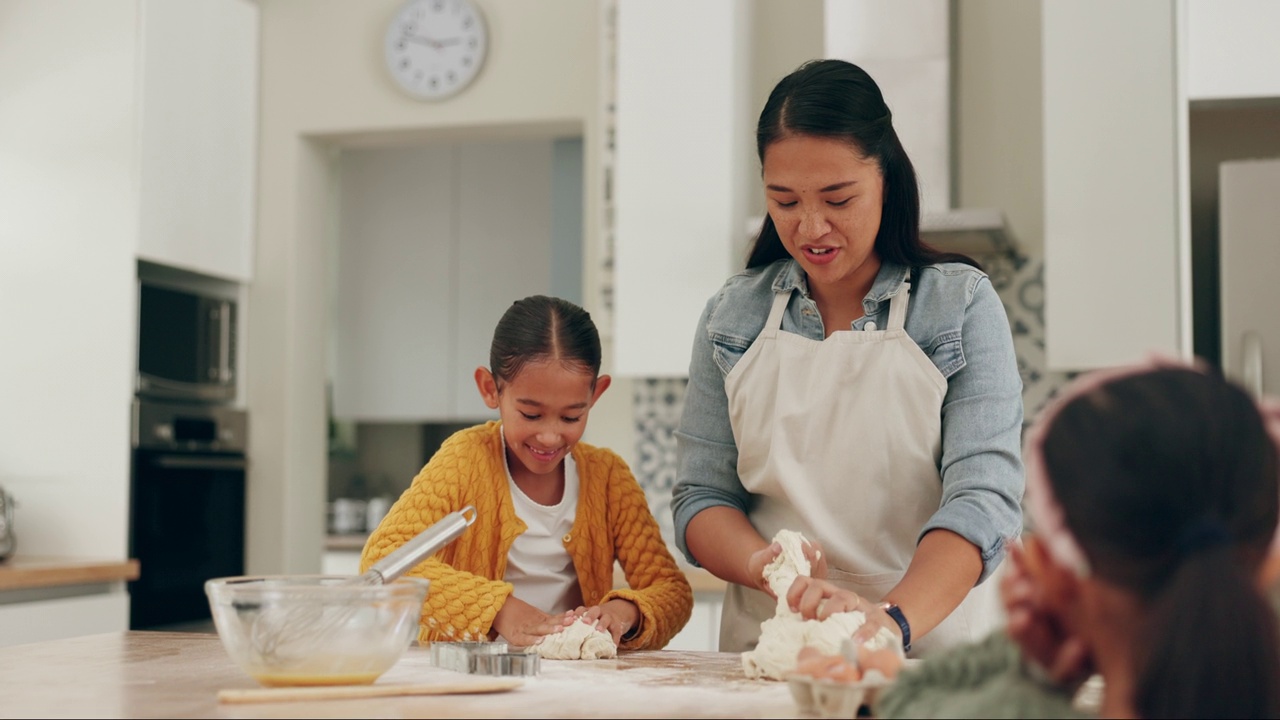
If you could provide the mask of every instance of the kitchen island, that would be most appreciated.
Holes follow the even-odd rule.
[[[245,717],[575,717],[730,717],[763,718],[800,716],[785,683],[746,679],[737,653],[660,651],[624,653],[614,660],[578,661],[543,661],[541,673],[513,690],[497,693],[248,704],[219,704],[218,690],[256,688],[258,684],[233,663],[214,634],[128,631],[0,648],[0,717],[240,718]],[[486,679],[433,667],[428,649],[414,645],[378,684],[454,683]]]

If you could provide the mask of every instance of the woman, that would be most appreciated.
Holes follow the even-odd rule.
[[[861,68],[841,60],[808,62],[776,85],[760,116],[756,137],[769,213],[743,272],[731,277],[708,303],[698,324],[683,415],[677,434],[679,466],[673,502],[677,544],[689,560],[730,582],[722,615],[720,650],[741,651],[755,647],[761,621],[773,615],[775,605],[763,581],[763,566],[778,552],[768,542],[779,529],[798,530],[814,542],[815,573],[878,604],[872,617],[899,632],[912,654],[984,636],[1000,619],[995,583],[983,583],[1003,558],[1004,542],[1021,531],[1021,385],[1006,314],[986,275],[967,257],[934,251],[919,240],[919,188],[878,87]]]

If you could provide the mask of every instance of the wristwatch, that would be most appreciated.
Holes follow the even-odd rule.
[[[903,649],[904,653],[910,651],[911,647],[911,633],[910,626],[905,616],[901,610],[897,605],[890,602],[883,602],[879,607],[887,613],[898,625],[902,634]]]

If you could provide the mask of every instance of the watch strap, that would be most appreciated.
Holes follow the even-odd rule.
[[[909,623],[900,608],[895,604],[888,602],[884,602],[881,607],[898,625],[902,634],[903,649],[904,653],[910,651],[911,647],[911,631]]]

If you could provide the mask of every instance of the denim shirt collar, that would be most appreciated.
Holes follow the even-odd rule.
[[[872,310],[885,300],[897,294],[909,276],[910,270],[909,266],[883,261],[870,290],[863,301],[865,310]],[[804,297],[810,297],[807,281],[807,277],[798,262],[793,259],[788,259],[784,270],[778,274],[772,285],[774,293],[789,292],[798,288]]]

